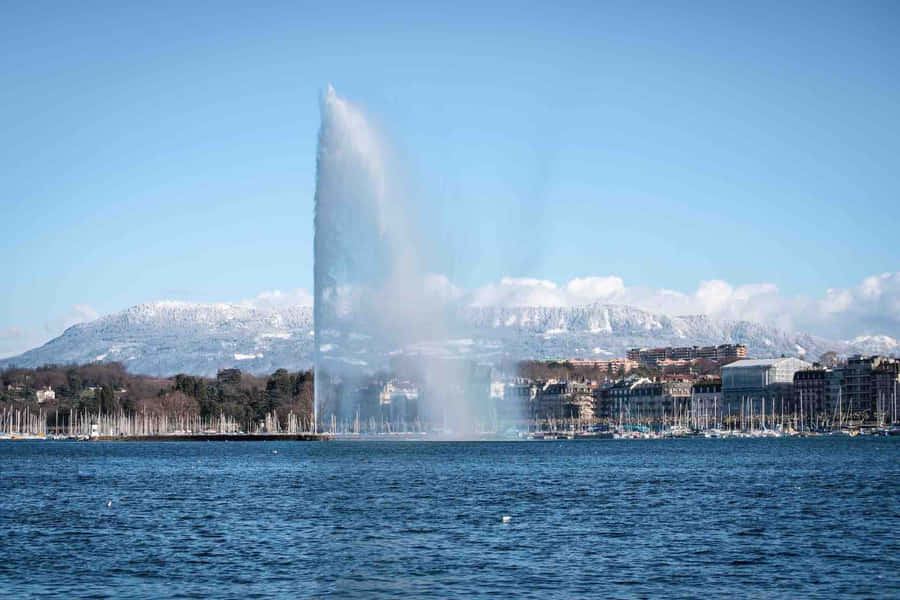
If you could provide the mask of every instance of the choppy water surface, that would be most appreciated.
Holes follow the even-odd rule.
[[[475,595],[548,597],[611,596],[897,597],[900,592],[900,438],[819,440],[689,440],[486,443],[378,442],[285,443],[130,443],[0,442],[0,595],[7,597],[88,595],[118,597],[201,596],[359,596],[467,597]]]

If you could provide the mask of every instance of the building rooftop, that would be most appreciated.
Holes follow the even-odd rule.
[[[763,359],[744,359],[736,361],[726,365],[722,366],[722,370],[728,369],[748,367],[755,367],[776,366],[785,362],[796,361],[805,365],[811,364],[800,359],[789,357],[779,357],[781,358]]]

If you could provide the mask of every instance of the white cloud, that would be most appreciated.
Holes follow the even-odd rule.
[[[530,278],[517,278],[507,277],[495,284],[489,284],[472,291],[468,303],[473,306],[492,306],[496,305],[511,306],[564,306],[570,303],[565,291],[558,288],[554,282]]]
[[[313,296],[306,290],[298,288],[292,290],[284,291],[276,289],[262,292],[254,298],[245,300],[239,303],[240,305],[256,308],[272,308],[286,306],[312,306],[313,302]]]
[[[885,333],[897,338],[900,333],[900,272],[889,272],[865,278],[858,286],[848,289],[828,289],[824,298],[815,304],[815,310],[811,316],[816,319],[832,321],[836,324],[852,324],[853,331],[841,327],[841,334],[845,336],[865,334],[869,335]]]
[[[424,288],[426,296],[444,301],[449,301],[458,299],[463,293],[461,289],[454,285],[450,281],[448,277],[442,274],[427,274],[424,279]]]
[[[566,289],[569,295],[573,299],[585,298],[597,301],[606,301],[613,302],[624,295],[626,291],[623,279],[615,276],[609,276],[607,277],[595,277],[575,278],[568,282]]]

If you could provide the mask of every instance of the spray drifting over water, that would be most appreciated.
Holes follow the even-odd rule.
[[[314,254],[315,320],[315,418],[318,425],[328,429],[334,422],[364,421],[380,410],[381,386],[399,368],[418,381],[416,409],[391,407],[392,414],[402,414],[403,420],[461,431],[472,431],[473,407],[473,381],[484,382],[484,403],[489,389],[489,376],[475,378],[473,364],[447,358],[451,329],[448,307],[433,294],[434,281],[419,262],[421,254],[410,234],[407,200],[381,137],[361,109],[339,96],[330,85],[321,97],[322,122],[318,140]]]

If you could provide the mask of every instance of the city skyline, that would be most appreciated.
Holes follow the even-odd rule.
[[[0,119],[11,143],[1,151],[4,179],[2,247],[13,282],[0,300],[0,356],[14,355],[59,334],[66,325],[165,297],[202,302],[302,300],[312,286],[312,204],[319,94],[329,81],[374,116],[393,145],[418,210],[417,222],[453,292],[477,302],[568,304],[594,301],[623,303],[668,313],[699,313],[764,320],[786,317],[788,325],[820,335],[900,334],[900,276],[898,266],[897,139],[896,8],[886,2],[861,7],[759,4],[751,7],[580,6],[512,11],[510,6],[481,7],[477,23],[465,18],[470,6],[444,15],[411,4],[347,11],[276,4],[249,19],[246,8],[226,4],[216,13],[172,5],[163,10],[100,3],[93,14],[60,7],[52,20],[39,7],[14,6],[2,27],[5,114]]]

